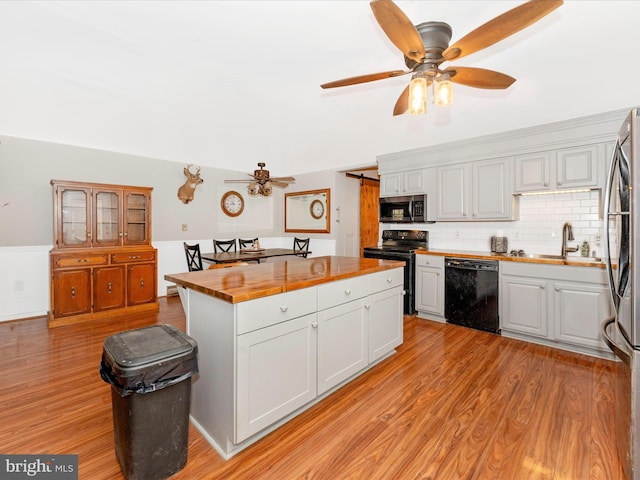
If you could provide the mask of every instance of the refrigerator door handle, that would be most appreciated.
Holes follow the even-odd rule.
[[[610,294],[612,303],[616,312],[618,312],[619,302],[617,294],[613,271],[611,259],[610,257],[611,253],[610,243],[609,222],[610,216],[614,216],[617,214],[610,212],[611,204],[611,197],[613,189],[613,184],[616,170],[618,167],[618,153],[621,148],[619,140],[617,138],[610,164],[607,181],[605,188],[604,203],[604,238],[606,254],[604,255],[608,280]]]
[[[620,360],[630,367],[631,365],[631,356],[620,346],[612,339],[608,332],[609,325],[615,325],[615,317],[611,317],[603,321],[601,325],[601,332],[603,336],[605,342]]]

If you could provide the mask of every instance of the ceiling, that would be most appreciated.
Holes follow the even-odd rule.
[[[367,1],[260,1],[164,1],[0,2],[0,134],[101,149],[234,170],[253,171],[258,161],[265,161],[273,176],[283,176],[331,169],[346,170],[375,164],[376,155],[433,145],[639,105],[640,64],[637,60],[635,27],[640,16],[640,1],[565,0],[565,4],[532,26],[478,53],[443,64],[486,68],[509,74],[518,80],[507,90],[482,90],[456,85],[453,107],[431,107],[427,116],[392,116],[393,105],[411,77],[405,76],[325,91],[319,84],[351,76],[405,68],[402,55],[389,41],[376,22]],[[453,27],[452,43],[486,21],[524,2],[518,1],[399,1],[395,2],[415,24],[430,20],[445,21]]]

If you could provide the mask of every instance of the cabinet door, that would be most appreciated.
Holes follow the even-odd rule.
[[[312,314],[237,336],[237,379],[235,443],[238,443],[283,418],[316,397],[316,360],[317,356],[316,343],[316,314]]]
[[[125,189],[123,195],[124,206],[123,245],[145,245],[150,244],[151,221],[150,202],[150,196],[148,192],[144,192]]]
[[[93,246],[120,246],[122,243],[122,214],[121,207],[122,191],[108,188],[98,187],[93,189]]]
[[[91,235],[91,205],[92,197],[90,188],[85,188],[73,186],[57,186],[55,191],[55,203],[56,207],[55,218],[55,240],[57,248],[69,248],[90,247],[92,242]]]
[[[556,184],[559,189],[566,189],[588,187],[594,187],[598,185],[597,162],[598,147],[593,145],[559,150],[556,155]]]
[[[403,189],[404,193],[423,193],[426,191],[425,184],[425,176],[423,170],[413,170],[411,171],[403,172]]]
[[[156,263],[151,264],[131,264],[127,266],[127,305],[130,306],[134,305],[154,302],[156,299]]]
[[[503,276],[501,280],[500,298],[501,310],[501,329],[524,333],[541,337],[548,337],[548,322],[546,281],[527,277]]]
[[[403,287],[394,287],[394,288],[374,294],[369,297],[365,306],[368,311],[368,362],[371,363],[389,353],[403,342]]]
[[[367,366],[368,362],[367,343],[367,328],[365,304],[366,299],[363,298],[318,312],[318,394],[321,394],[350,377]]]
[[[433,313],[442,316],[444,315],[444,280],[442,268],[422,267],[416,267],[416,309],[422,312]]]
[[[455,165],[437,168],[437,188],[438,192],[437,219],[444,220],[464,220],[468,218],[469,191],[469,165],[464,164],[462,165]]]
[[[612,315],[608,289],[604,286],[600,286],[558,282],[554,282],[553,287],[554,309],[554,333],[555,339],[574,344],[598,348],[606,351],[607,347],[601,336],[600,329],[601,322]]]
[[[519,156],[515,158],[515,192],[542,191],[550,189],[550,173],[551,153],[546,152],[531,154]]]
[[[53,274],[53,293],[54,317],[56,318],[74,315],[85,314],[91,312],[91,268],[83,269],[59,271]]]
[[[501,159],[501,160],[477,162],[472,163],[473,198],[472,205],[472,219],[512,219],[512,213],[513,193],[511,188],[510,163],[509,159]]]
[[[124,266],[112,266],[108,267],[95,268],[93,272],[93,279],[94,283],[93,294],[93,309],[95,312],[109,309],[125,307],[125,270]]]
[[[392,174],[386,174],[381,176],[380,181],[380,195],[383,196],[392,195],[396,195],[401,193],[401,183],[402,179],[399,173]]]

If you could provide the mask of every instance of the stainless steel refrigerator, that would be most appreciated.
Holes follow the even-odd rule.
[[[620,360],[616,365],[616,384],[615,393],[617,446],[621,463],[628,479],[640,480],[640,390],[640,293],[635,294],[640,285],[640,262],[636,257],[640,252],[640,241],[638,229],[640,225],[640,155],[639,108],[630,112],[619,131],[609,171],[604,200],[605,212],[605,238],[607,271],[615,316],[603,322],[602,329],[606,342]]]

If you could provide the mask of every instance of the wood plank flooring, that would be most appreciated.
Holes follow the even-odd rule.
[[[405,340],[398,353],[238,455],[225,462],[192,426],[189,435],[189,457],[186,467],[172,479],[349,479],[386,480],[390,479],[455,480],[488,479],[623,480],[623,475],[615,452],[613,408],[613,363],[455,326],[405,316]],[[0,453],[50,454],[79,454],[79,479],[122,479],[114,452],[110,386],[101,381],[98,371],[104,338],[114,333],[157,323],[171,323],[184,330],[185,318],[178,298],[161,299],[160,312],[48,329],[44,318],[0,324]]]

